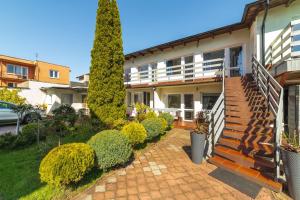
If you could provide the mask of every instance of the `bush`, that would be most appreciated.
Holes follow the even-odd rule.
[[[78,116],[77,117],[76,112],[74,108],[69,105],[61,105],[61,106],[53,110],[52,112],[54,115],[54,119],[56,123],[56,125],[59,125],[60,123],[64,123],[64,125],[69,126],[74,126],[74,125],[76,121]]]
[[[40,177],[42,182],[46,182],[50,185],[57,186],[64,186],[80,181],[87,172],[94,167],[95,161],[94,153],[92,149],[89,145],[82,143],[73,143],[62,145],[53,149],[45,156],[41,162],[39,170]]]
[[[155,112],[150,110],[151,111],[148,111],[145,115],[145,119],[154,118],[158,117],[157,116]]]
[[[164,128],[162,122],[159,118],[150,118],[143,121],[142,124],[146,130],[147,132],[147,139],[150,140],[151,140],[157,136],[163,133],[164,132]]]
[[[168,127],[167,121],[163,118],[158,118],[158,119],[161,123],[162,127],[162,131],[161,134],[164,133],[165,129],[166,131]]]
[[[174,118],[171,114],[167,113],[161,113],[159,116],[159,118],[162,118],[166,120],[167,122],[168,127],[171,127],[173,123],[174,119]]]
[[[16,141],[17,135],[13,135],[12,133],[6,133],[2,135],[0,135],[0,149],[4,148],[8,148],[12,146],[13,146],[15,139]]]
[[[17,137],[16,141],[15,142],[16,147],[21,146],[25,146],[33,144],[36,140],[36,136],[38,127],[36,123],[30,123],[32,124],[28,124],[23,127],[22,130]]]
[[[97,134],[92,137],[88,142],[88,143],[95,151],[99,168],[102,169],[106,170],[119,164],[123,164],[127,162],[132,154],[132,150],[131,145],[129,139],[118,131],[116,130],[104,130]]]
[[[132,145],[133,146],[143,143],[147,137],[147,133],[143,125],[139,123],[136,122],[132,122],[125,126],[124,126],[121,132],[129,139]]]
[[[0,89],[0,99],[3,101],[9,102],[17,105],[21,105],[21,104],[25,103],[25,98],[21,97],[18,93],[21,91],[16,89],[12,90],[6,88],[2,88],[4,89]]]
[[[127,123],[128,125],[128,121],[124,119],[120,118],[122,119],[118,119],[114,121],[111,127],[111,129],[121,130]]]

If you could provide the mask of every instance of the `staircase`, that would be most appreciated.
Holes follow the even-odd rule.
[[[271,112],[265,95],[263,95],[257,84],[257,81],[254,81],[251,74],[249,74],[242,77],[235,77],[225,78],[224,83],[225,122],[223,131],[217,141],[213,148],[213,155],[209,160],[209,162],[221,168],[228,170],[249,180],[275,191],[281,191],[283,185],[273,180],[276,175],[276,167],[274,146],[275,140],[274,133],[274,121],[276,121],[276,116]]]

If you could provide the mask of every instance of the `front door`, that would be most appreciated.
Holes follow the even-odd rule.
[[[184,110],[183,114],[184,116],[184,120],[193,120],[194,118],[194,95],[192,94],[184,94]]]
[[[242,72],[241,71],[243,68],[243,50],[241,46],[238,47],[230,48],[230,77],[241,76]]]

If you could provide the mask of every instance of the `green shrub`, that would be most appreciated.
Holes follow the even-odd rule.
[[[111,129],[121,130],[127,123],[128,125],[128,121],[124,119],[120,118],[120,119],[115,120],[112,125]]]
[[[12,133],[4,133],[6,134],[0,135],[0,149],[4,148],[8,148],[13,146],[15,139],[16,141],[17,135],[13,135]]]
[[[161,134],[164,133],[165,129],[166,131],[168,127],[167,121],[163,118],[158,118],[158,119],[161,123],[162,127],[162,131]]]
[[[88,142],[88,143],[95,151],[98,163],[99,168],[102,169],[106,170],[119,164],[123,164],[127,162],[132,154],[132,150],[131,145],[129,139],[118,131],[116,130],[104,130],[97,134],[92,137]]]
[[[36,140],[37,136],[36,136],[38,129],[38,127],[36,123],[32,123],[25,125],[22,129],[22,130],[17,137],[16,141],[15,142],[16,147],[25,146],[33,144]]]
[[[174,119],[174,118],[171,114],[167,113],[161,113],[159,116],[159,118],[162,118],[166,120],[167,122],[168,127],[171,127],[173,123]]]
[[[69,144],[62,145],[53,149],[45,156],[41,162],[39,170],[40,177],[42,182],[46,182],[50,185],[57,186],[64,186],[80,181],[87,172],[94,167],[95,161],[94,152],[92,148],[88,145],[83,143],[73,143]]]
[[[145,115],[145,119],[152,118],[156,118],[157,116],[157,114],[153,111],[152,110],[148,111]]]
[[[151,111],[151,108],[148,106],[142,103],[137,103],[135,104],[136,112],[137,112],[136,119],[140,122],[146,119],[147,113]]]
[[[147,136],[147,133],[143,125],[139,123],[135,122],[132,122],[125,126],[124,126],[121,132],[129,139],[133,147],[134,145],[140,144],[144,142]]]
[[[151,140],[157,136],[163,133],[164,132],[163,125],[160,119],[158,118],[148,118],[150,119],[145,119],[142,123],[147,132],[147,139],[150,140]]]
[[[62,123],[67,126],[74,126],[74,125],[76,121],[78,116],[77,117],[76,112],[74,108],[69,105],[64,104],[53,110],[52,112],[54,115],[54,117],[55,125],[59,126]]]

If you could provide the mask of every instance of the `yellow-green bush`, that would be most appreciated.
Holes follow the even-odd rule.
[[[133,147],[134,145],[140,144],[144,142],[147,136],[147,133],[143,125],[139,123],[135,122],[131,122],[123,127],[121,132],[129,139]]]
[[[168,127],[171,127],[173,123],[174,119],[174,118],[171,114],[167,113],[161,113],[159,116],[159,118],[163,118],[167,121]]]
[[[12,103],[19,105],[25,103],[25,98],[22,97],[18,94],[20,90],[14,89],[15,90],[11,90],[4,88],[2,89],[0,89],[0,98],[3,102],[4,101]]]
[[[73,143],[62,145],[53,149],[45,156],[41,162],[39,170],[40,177],[42,182],[46,182],[50,185],[57,186],[65,186],[71,183],[75,183],[81,180],[88,171],[94,167],[95,161],[95,157],[93,149],[89,145],[82,143]]]
[[[168,128],[168,124],[166,120],[163,118],[159,118],[157,119],[161,122],[162,128],[161,134],[165,132],[164,131]]]
[[[97,134],[92,137],[88,142],[88,143],[94,150],[96,154],[98,165],[99,168],[105,170],[115,166],[119,164],[123,164],[127,162],[132,154],[132,148],[129,139],[119,131],[117,130],[104,130]]]
[[[155,112],[151,110],[149,111],[145,114],[145,117],[146,119],[151,118],[156,118],[157,116]]]
[[[153,139],[164,132],[164,130],[162,122],[159,118],[148,118],[150,119],[145,119],[142,123],[147,132],[147,140],[151,140]]]

